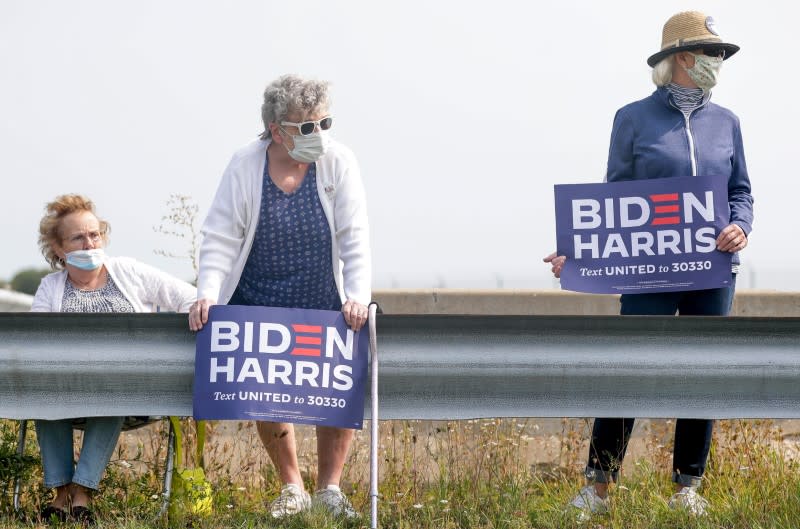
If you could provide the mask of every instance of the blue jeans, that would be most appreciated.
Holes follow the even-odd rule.
[[[115,447],[123,424],[124,417],[92,417],[86,419],[82,446],[77,464],[73,462],[73,432],[72,419],[48,421],[36,419],[35,424],[44,473],[44,482],[47,489],[75,483],[87,488],[96,490]]]
[[[621,295],[621,315],[679,315],[714,315],[723,316],[729,314],[733,300],[736,278],[733,273],[731,286],[724,288],[681,292]],[[588,480],[603,483],[617,480],[619,468],[622,464],[634,424],[634,418],[599,418],[594,421],[587,466],[585,473]],[[678,419],[676,423],[672,481],[685,486],[698,486],[705,470],[713,429],[713,421],[705,419]]]

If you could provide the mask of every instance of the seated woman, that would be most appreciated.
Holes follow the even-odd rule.
[[[189,284],[133,259],[106,257],[104,248],[108,242],[109,224],[96,216],[94,204],[88,198],[78,195],[62,195],[46,206],[46,213],[40,223],[39,246],[45,258],[55,272],[44,277],[36,293],[31,310],[39,312],[150,312],[156,305],[166,310],[185,312],[196,299],[196,289]],[[85,419],[85,428],[80,457],[77,462],[73,461],[72,419],[35,421],[43,466],[45,487],[56,488],[56,497],[40,514],[45,522],[73,520],[89,525],[95,520],[88,507],[91,493],[96,489],[116,444],[124,417],[90,417]]]

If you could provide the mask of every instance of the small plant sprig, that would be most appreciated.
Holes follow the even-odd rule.
[[[154,253],[165,257],[182,259],[189,258],[194,274],[194,285],[198,281],[198,263],[199,231],[197,227],[199,207],[191,196],[175,193],[171,193],[166,203],[169,212],[162,216],[160,224],[153,227],[155,232],[180,239],[188,242],[188,248],[183,252],[176,253],[165,249],[155,249]]]

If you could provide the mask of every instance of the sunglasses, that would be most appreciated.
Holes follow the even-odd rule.
[[[703,55],[716,58],[725,59],[725,50],[722,48],[704,48],[700,50],[692,50],[693,53],[701,52]]]
[[[295,122],[281,121],[282,126],[296,126],[302,136],[307,136],[315,132],[317,125],[321,131],[326,131],[330,129],[332,125],[332,117],[328,116],[317,121],[308,121],[296,123]]]

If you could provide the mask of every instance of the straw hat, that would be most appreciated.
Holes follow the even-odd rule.
[[[725,60],[741,49],[736,45],[724,42],[716,31],[714,18],[698,11],[688,11],[679,13],[671,17],[663,26],[661,50],[648,58],[647,63],[652,67],[669,55],[677,52],[703,48],[720,48],[725,50]]]

